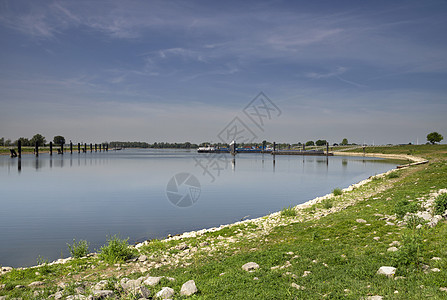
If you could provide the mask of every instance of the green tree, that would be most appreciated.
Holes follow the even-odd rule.
[[[348,139],[346,138],[344,138],[340,144],[341,145],[345,146],[348,145]]]
[[[4,141],[4,146],[8,146],[7,147],[12,145],[12,141],[9,139],[8,139]]]
[[[1,139],[0,137],[0,146],[4,146],[4,143],[5,141],[3,136]]]
[[[308,146],[313,146],[316,144],[312,141],[307,141],[305,145]]]
[[[36,134],[31,138],[30,142],[31,146],[34,146],[36,143],[37,142],[39,146],[44,146],[46,144],[46,140],[45,137],[44,137],[40,134]]]
[[[327,141],[325,140],[318,140],[314,143],[318,146],[323,146],[327,144]]]
[[[30,142],[29,139],[22,137],[21,137],[13,143],[16,145],[18,145],[18,141],[22,142],[21,143],[21,146],[30,146]]]
[[[53,143],[56,145],[65,144],[65,138],[62,136],[55,136],[53,139]]]
[[[441,142],[443,140],[443,136],[437,132],[432,132],[427,135],[427,141],[431,143],[432,144],[436,144],[434,143]]]

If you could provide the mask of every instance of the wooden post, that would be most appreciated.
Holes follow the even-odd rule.
[[[19,156],[18,161],[18,172],[21,172],[21,159]]]
[[[273,152],[277,151],[276,150],[276,142],[273,142]]]
[[[79,142],[78,144],[78,152],[79,154],[81,150],[81,146]]]
[[[97,152],[97,144],[95,144],[95,152]]]
[[[86,153],[87,149],[87,145],[88,144],[84,143],[84,153]]]
[[[305,144],[302,144],[302,150],[305,151]]]
[[[106,150],[108,153],[108,144],[106,142],[105,147],[106,145]]]
[[[64,143],[61,143],[60,146],[60,151],[63,156],[64,153]]]
[[[39,154],[39,149],[38,148],[39,146],[37,140],[35,143],[35,154],[37,158]]]
[[[21,140],[19,139],[17,144],[18,148],[18,158],[21,158],[22,149],[21,148]]]
[[[101,152],[102,145],[100,143],[99,146],[99,151]]]
[[[73,152],[73,144],[70,140],[70,154],[74,153]]]
[[[326,154],[328,157],[329,153],[329,145],[327,142],[326,147],[327,145],[326,149],[327,147],[326,151],[327,149]]]
[[[363,156],[365,156],[366,152],[366,148],[367,147],[363,146]]]
[[[90,150],[92,153],[93,150],[93,146],[91,142],[90,144]]]
[[[53,143],[51,142],[49,143],[50,151],[49,149],[50,156],[52,156],[53,148]]]

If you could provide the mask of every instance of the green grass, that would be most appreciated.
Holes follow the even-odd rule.
[[[80,258],[87,255],[88,253],[89,244],[88,242],[84,240],[80,240],[79,242],[76,242],[74,238],[72,244],[68,244],[67,242],[67,246],[72,257],[76,258]]]
[[[280,216],[289,217],[293,217],[297,215],[297,213],[294,207],[292,206],[288,206],[290,207],[286,207],[282,209],[280,213],[282,215]]]
[[[99,254],[99,258],[106,262],[111,263],[123,262],[132,257],[136,252],[129,248],[128,239],[121,239],[115,235],[108,239],[108,244],[101,247]]]
[[[394,219],[387,219],[396,213],[395,209],[407,212],[421,209],[421,199],[427,199],[431,193],[447,187],[447,162],[444,145],[411,147],[432,162],[427,164],[399,170],[398,177],[387,176],[376,179],[361,187],[314,205],[305,212],[294,210],[297,218],[285,217],[282,211],[289,211],[291,207],[283,209],[277,220],[283,224],[270,230],[266,229],[273,220],[265,216],[262,224],[247,222],[195,237],[168,241],[152,240],[148,245],[141,248],[141,253],[153,255],[156,262],[180,253],[175,247],[181,243],[198,248],[197,252],[184,260],[191,264],[174,267],[173,263],[149,270],[149,275],[175,277],[175,281],[164,280],[157,286],[149,289],[154,294],[164,286],[172,287],[176,292],[175,299],[183,299],[178,295],[182,284],[190,279],[194,279],[200,292],[189,299],[359,299],[378,294],[386,299],[445,299],[447,295],[439,287],[447,287],[447,224],[445,220],[440,221],[436,227],[416,226],[426,223],[416,217],[407,218],[405,226],[398,226],[402,212]],[[0,294],[25,299],[33,299],[33,289],[29,288],[18,290],[13,288],[18,284],[26,285],[33,281],[44,280],[48,284],[41,290],[45,298],[56,291],[56,283],[63,279],[73,289],[76,281],[99,281],[101,275],[108,274],[109,288],[121,295],[131,298],[115,287],[119,272],[105,262],[100,262],[101,257],[75,259],[64,265],[46,266],[34,269],[15,270],[0,277],[0,284],[7,284]],[[396,276],[403,276],[403,279],[395,280],[375,274],[380,266],[397,266]],[[330,208],[336,209],[339,205],[354,200],[359,202],[323,217],[311,218]],[[243,271],[240,266],[251,261],[258,263],[261,267],[252,273]],[[127,249],[122,240],[117,238],[116,246],[110,248],[110,252],[120,253],[119,249]],[[143,274],[137,268],[125,276],[136,279]],[[388,151],[400,153],[410,150],[407,146],[398,146],[399,150],[384,148]],[[399,242],[398,252],[387,251],[393,241]],[[428,265],[429,269],[439,268],[440,272],[423,272],[423,265]],[[292,282],[306,288],[302,291],[292,287]],[[364,219],[368,223],[357,223],[359,218]],[[306,270],[312,272],[303,278]],[[199,246],[207,241],[208,247]],[[215,249],[208,253],[204,248]],[[296,222],[301,217],[305,219],[301,222]],[[431,260],[438,256],[442,260]],[[444,202],[439,200],[441,208]]]
[[[435,213],[442,215],[447,209],[447,193],[445,193],[438,196],[435,201]]]
[[[334,191],[332,192],[334,196],[338,196],[343,194],[343,192],[340,188],[336,188],[332,190]]]

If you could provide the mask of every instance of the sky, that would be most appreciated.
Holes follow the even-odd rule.
[[[49,141],[58,134],[74,142],[136,141],[157,142],[220,142],[224,132],[245,130],[251,140],[295,143],[321,139],[337,144],[345,137],[350,142],[373,144],[425,143],[427,133],[436,131],[447,137],[447,0],[401,1],[148,1],[144,0],[72,1],[0,0],[0,136],[14,140],[40,133]]]

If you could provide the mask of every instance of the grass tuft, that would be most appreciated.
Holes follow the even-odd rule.
[[[435,213],[438,215],[442,215],[447,209],[447,193],[446,193],[439,195],[435,200]]]
[[[288,206],[290,207],[286,207],[282,209],[280,214],[282,215],[280,216],[289,217],[293,217],[297,215],[297,213],[294,207],[292,206]]]
[[[87,241],[83,240],[81,240],[78,242],[77,243],[75,239],[73,239],[73,244],[71,244],[71,245],[67,243],[67,246],[72,257],[75,258],[80,258],[86,256],[88,253],[89,244]]]
[[[115,235],[108,239],[108,245],[102,246],[99,252],[99,258],[107,262],[112,263],[123,262],[130,258],[134,255],[134,251],[129,247],[128,242],[128,238],[123,240]]]
[[[333,191],[334,196],[338,196],[343,194],[343,191],[339,188],[335,188]]]

